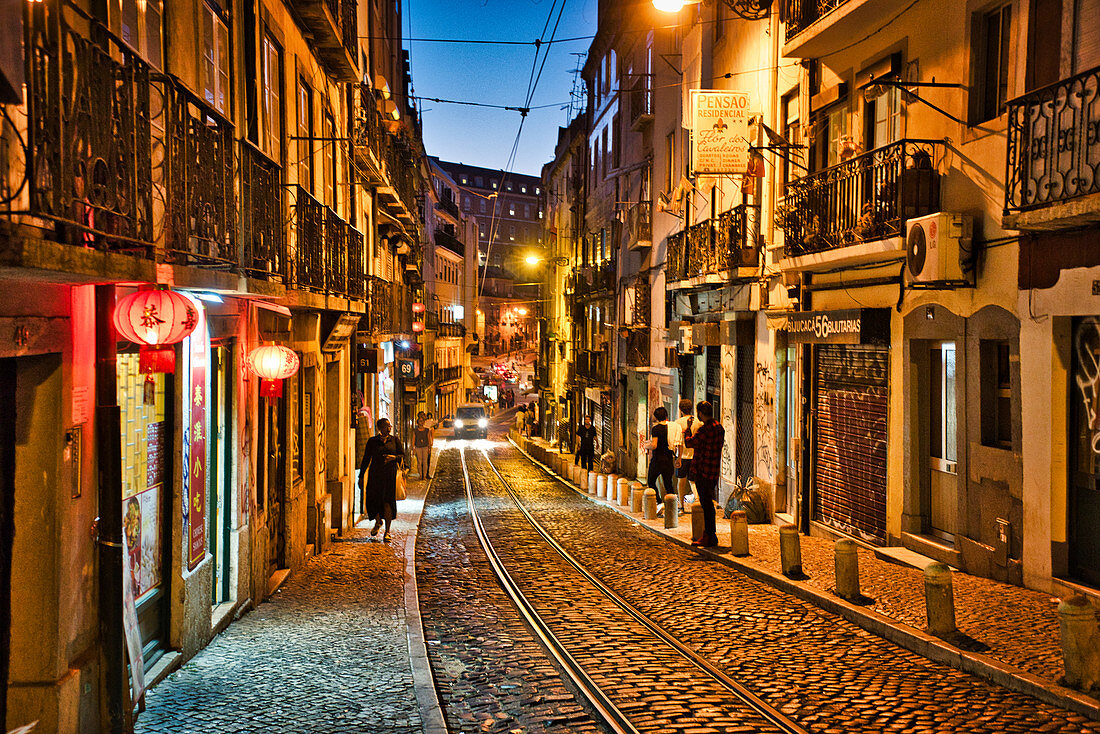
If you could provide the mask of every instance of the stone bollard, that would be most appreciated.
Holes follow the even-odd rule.
[[[646,488],[643,493],[643,519],[650,520],[656,519],[657,513],[657,491],[651,488]]]
[[[668,529],[678,528],[678,501],[675,494],[666,494],[663,501],[664,511],[664,527]]]
[[[582,467],[578,466],[574,466],[572,477],[573,482],[576,486],[581,487],[582,485],[582,474],[586,472]]]
[[[750,555],[749,550],[747,514],[743,511],[733,511],[730,517],[731,549],[731,553],[736,556],[746,556]]]
[[[616,495],[617,504],[621,507],[625,507],[629,505],[630,493],[629,494],[630,483],[629,479],[622,477],[617,480]]]
[[[691,533],[693,541],[701,538],[704,532],[704,521],[702,504],[698,501],[691,503]]]
[[[583,491],[587,492],[588,486],[588,477],[590,473],[587,469],[581,468],[578,474],[578,479],[577,484],[579,488]]]
[[[849,601],[861,599],[857,545],[852,539],[841,539],[834,544],[835,586],[837,595]]]
[[[645,486],[636,482],[631,487],[631,513],[642,513],[643,494],[646,488]]]
[[[1082,594],[1076,594],[1060,602],[1058,608],[1059,622],[1064,660],[1065,680],[1067,685],[1087,692],[1100,681],[1100,637],[1096,617],[1096,610]]]
[[[606,493],[607,479],[606,475],[601,474],[597,476],[596,483],[596,495],[598,499],[606,499]]]
[[[951,569],[945,564],[936,562],[926,567],[924,571],[924,581],[926,602],[927,628],[931,634],[941,637],[952,635],[957,631],[956,626]]]
[[[789,578],[803,578],[804,574],[802,568],[801,557],[800,540],[797,528],[794,524],[786,524],[779,527],[781,563],[782,573]]]
[[[605,498],[609,503],[614,503],[616,499],[617,484],[619,477],[617,474],[612,473],[607,475],[606,484],[606,494]]]
[[[598,475],[594,469],[593,471],[588,472],[587,481],[587,493],[590,495],[597,495]]]

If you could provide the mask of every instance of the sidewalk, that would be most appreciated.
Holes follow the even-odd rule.
[[[848,602],[835,595],[833,540],[800,535],[803,569],[810,579],[796,582],[781,575],[778,525],[749,525],[749,557],[739,558],[729,554],[730,523],[720,518],[717,524],[719,548],[698,550],[734,568],[837,614],[863,628],[923,656],[985,678],[1003,686],[1100,720],[1100,700],[1057,684],[1063,673],[1057,605],[1059,600],[1039,592],[955,571],[953,578],[958,630],[989,648],[981,652],[963,650],[924,631],[926,624],[922,570],[885,561],[861,545],[858,552],[861,592],[872,600],[863,607]],[[578,490],[592,501],[627,516],[655,532],[687,546],[692,541],[689,513],[679,516],[679,528],[664,529],[664,519],[646,520],[624,507]],[[556,454],[543,439],[534,439],[529,452]]]
[[[413,545],[428,483],[409,481],[409,498],[399,503],[390,544],[369,536],[369,520],[333,543],[329,552],[310,558],[303,570],[290,576],[280,589],[267,601],[231,625],[198,654],[146,694],[146,710],[138,716],[136,732],[161,733],[278,731],[311,734],[368,731],[389,734],[445,734],[446,730],[427,659],[417,601]]]

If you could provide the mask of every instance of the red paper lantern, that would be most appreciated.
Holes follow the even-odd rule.
[[[261,396],[273,398],[282,396],[282,380],[296,374],[299,368],[300,362],[298,355],[292,350],[282,345],[268,344],[256,348],[249,355],[249,364],[253,372],[261,378]]]
[[[195,305],[187,297],[164,286],[143,286],[137,291],[120,299],[117,303],[114,314],[114,322],[119,335],[140,346],[139,357],[139,369],[148,375],[155,372],[174,373],[175,352],[172,346],[188,336],[197,326],[199,315]]]
[[[414,302],[412,305],[412,309],[413,313],[423,313],[426,311],[426,307],[424,303],[420,302]]]

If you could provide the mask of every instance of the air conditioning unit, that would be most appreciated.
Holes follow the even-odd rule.
[[[973,229],[973,222],[970,216],[959,213],[940,212],[907,220],[906,227],[906,267],[911,283],[936,283],[965,281],[960,254],[969,252]]]

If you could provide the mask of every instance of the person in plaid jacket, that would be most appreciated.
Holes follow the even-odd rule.
[[[704,530],[701,537],[693,540],[693,546],[713,547],[718,545],[716,530],[715,505],[716,491],[720,474],[721,456],[724,443],[724,428],[714,419],[712,403],[703,400],[696,405],[697,418],[700,424],[691,426],[685,432],[683,442],[686,447],[693,449],[693,456],[691,466],[691,479],[695,482],[698,499],[702,504],[704,523]]]

